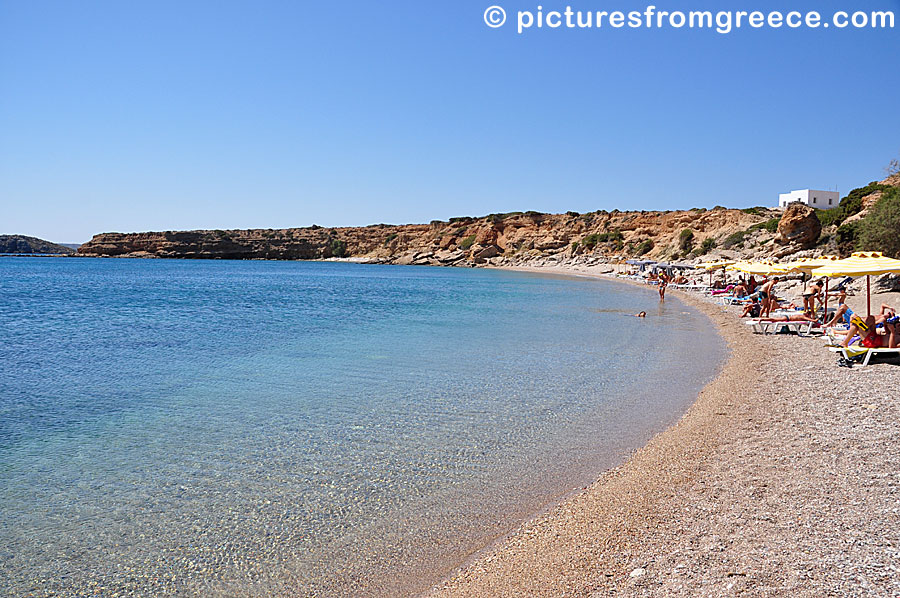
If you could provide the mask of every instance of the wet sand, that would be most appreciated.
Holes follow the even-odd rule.
[[[672,290],[668,291],[706,313],[727,342],[731,353],[719,377],[705,388],[681,420],[581,492],[525,524],[504,541],[488,549],[425,595],[429,598],[513,596],[900,596],[900,366],[895,362],[850,369],[840,367],[821,339],[781,335],[753,335],[735,313],[695,295]],[[590,275],[591,271],[539,267],[538,272]],[[873,308],[884,302],[897,306],[898,295],[874,295]],[[865,309],[865,295],[850,298],[851,307]]]

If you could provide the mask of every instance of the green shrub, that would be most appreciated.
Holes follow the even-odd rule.
[[[615,230],[602,233],[600,234],[599,239],[602,242],[616,242],[624,240],[624,236],[619,229],[613,229]]]
[[[738,231],[727,236],[722,243],[722,247],[726,249],[742,246],[744,242],[750,231]]]
[[[679,236],[679,243],[678,245],[682,252],[689,252],[693,246],[694,240],[694,232],[690,229],[683,229]]]
[[[332,256],[342,258],[347,256],[347,249],[346,244],[344,241],[337,239],[333,239],[330,244],[330,248]]]
[[[863,198],[878,191],[885,191],[891,188],[887,185],[883,185],[877,182],[872,182],[865,187],[858,188],[853,190],[845,197],[840,201],[839,208],[844,214],[845,219],[862,211],[862,202]]]
[[[900,258],[900,188],[895,187],[887,190],[859,224],[857,231],[858,241],[857,248],[866,251],[881,251],[889,257]]]
[[[472,235],[463,239],[458,245],[460,249],[467,250],[474,244],[476,239],[476,235]]]
[[[765,230],[771,233],[776,232],[781,218],[776,217],[760,223],[755,224],[749,227],[748,231],[761,230]]]
[[[839,251],[842,255],[847,255],[856,249],[861,221],[855,221],[850,223],[840,225],[836,231],[835,238]]]
[[[591,249],[599,243],[603,243],[612,242],[617,244],[617,247],[623,241],[624,237],[620,230],[616,229],[615,230],[602,233],[594,233],[586,236],[581,240],[582,245]]]
[[[577,218],[581,215],[579,212],[573,211],[568,211],[567,210],[566,215],[572,218]]]
[[[652,239],[647,239],[636,246],[635,251],[636,255],[640,256],[644,255],[653,249],[655,245]]]
[[[863,198],[878,191],[888,191],[891,187],[872,181],[869,185],[852,190],[848,195],[841,200],[839,206],[830,210],[821,211],[817,210],[817,214],[823,227],[835,225],[839,226],[848,218],[862,211],[863,206],[862,202]]]
[[[757,207],[753,207],[740,210],[744,213],[752,215],[761,216],[763,215],[762,210],[765,208]]]
[[[389,244],[393,241],[399,237],[398,233],[391,233],[391,234],[387,236],[384,242],[384,246]]]
[[[588,235],[582,239],[581,244],[589,249],[593,249],[597,245],[600,240],[601,234],[595,234],[597,233]]]
[[[513,212],[505,213],[492,213],[485,217],[486,219],[496,223],[500,222],[508,218],[524,214],[518,210]]]
[[[839,225],[844,219],[843,212],[838,208],[828,210],[816,210],[816,214],[823,228],[825,228],[834,225]]]
[[[710,237],[703,240],[700,249],[700,254],[698,255],[703,255],[714,249],[717,245],[715,240]]]

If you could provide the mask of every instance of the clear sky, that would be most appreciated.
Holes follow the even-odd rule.
[[[709,30],[668,29],[534,30],[516,34],[516,10],[565,9],[566,2],[508,0],[167,2],[0,0],[0,233],[28,234],[60,242],[83,242],[98,232],[182,229],[357,225],[415,222],[517,210],[682,209],[691,207],[777,205],[777,193],[797,188],[850,189],[883,177],[883,167],[900,153],[900,29],[738,30],[725,36]],[[786,10],[785,5],[763,0],[733,3],[678,0],[660,10]],[[856,0],[845,3],[798,1],[789,8],[801,10],[891,10],[900,15],[900,0]],[[581,10],[643,10],[650,2],[586,0],[568,3]],[[499,30],[487,27],[482,16],[490,4],[503,5],[511,19]]]

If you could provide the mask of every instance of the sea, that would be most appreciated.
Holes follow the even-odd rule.
[[[78,258],[0,257],[0,580],[0,596],[413,596],[436,583],[528,519],[591,482],[678,419],[719,369],[728,351],[708,319],[673,296],[661,302],[655,290],[595,279],[486,269],[439,268],[318,262],[137,260]]]

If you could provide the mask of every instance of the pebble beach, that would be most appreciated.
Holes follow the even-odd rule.
[[[730,310],[694,294],[672,290],[668,293],[703,311],[727,342],[731,353],[718,378],[706,387],[680,421],[631,455],[623,465],[603,473],[596,482],[526,523],[508,537],[473,557],[466,565],[423,596],[430,598],[509,596],[586,597],[617,596],[900,596],[900,367],[895,360],[850,369],[837,366],[837,356],[825,349],[823,339],[785,335],[756,335]],[[900,295],[887,293],[872,296],[874,311],[883,303],[898,306]],[[542,272],[599,276],[588,269],[540,268]],[[847,299],[853,309],[865,312],[865,294]]]

